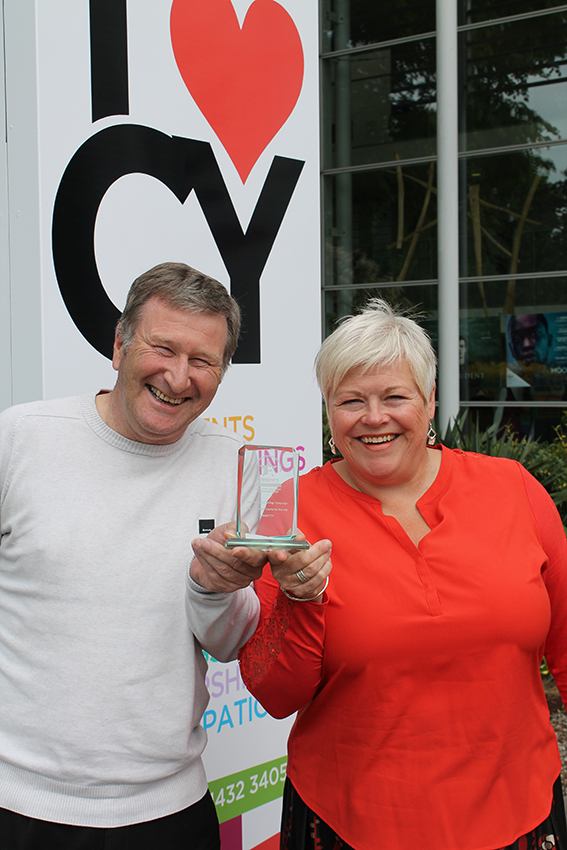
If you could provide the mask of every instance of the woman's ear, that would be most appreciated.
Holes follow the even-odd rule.
[[[430,396],[428,407],[428,416],[429,420],[433,420],[435,416],[435,399],[436,385],[435,383]]]

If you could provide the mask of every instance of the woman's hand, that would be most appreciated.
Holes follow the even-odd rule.
[[[261,576],[263,568],[267,563],[267,553],[262,550],[255,550],[245,547],[226,549],[224,544],[228,538],[235,536],[235,522],[220,525],[203,538],[197,538],[191,543],[195,556],[190,566],[191,579],[210,592],[231,592],[247,586]]]
[[[268,553],[268,557],[274,577],[282,589],[290,596],[306,601],[310,599],[317,602],[322,602],[322,593],[332,568],[332,564],[330,559],[332,544],[330,540],[325,539],[319,541],[306,550],[292,552],[274,549]],[[298,539],[305,539],[304,535],[298,532]]]

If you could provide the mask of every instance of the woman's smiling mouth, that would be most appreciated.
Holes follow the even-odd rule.
[[[390,434],[388,435],[371,437],[369,436],[364,436],[359,438],[362,443],[366,444],[378,444],[392,441],[399,435],[395,434]]]

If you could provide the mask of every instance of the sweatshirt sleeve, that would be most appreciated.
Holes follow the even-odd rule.
[[[238,650],[253,634],[258,622],[260,610],[259,601],[252,587],[243,588],[232,593],[208,593],[192,580],[187,569],[186,588],[186,610],[189,623],[195,637],[203,649],[219,661],[226,662],[236,659]]]
[[[260,620],[255,633],[239,652],[239,658],[242,677],[248,689],[271,715],[277,718],[283,718],[302,708],[314,697],[321,683],[325,630],[326,593],[322,603],[308,602],[294,602],[285,596],[272,576],[266,571],[255,587],[261,606]]]
[[[551,607],[551,622],[545,645],[544,653],[548,667],[556,682],[564,703],[567,704],[567,538],[560,516],[550,496],[542,485],[522,467],[522,473],[528,497],[540,534],[542,544],[547,556],[547,561],[542,576],[549,595]]]

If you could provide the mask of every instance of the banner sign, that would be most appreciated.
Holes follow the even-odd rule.
[[[212,698],[202,720],[209,740],[204,759],[210,787],[221,825],[222,850],[278,850],[278,839],[281,801],[287,761],[286,742],[293,718],[282,721],[274,721],[246,688],[241,677],[238,662],[223,664],[206,654],[209,664],[207,685]]]
[[[321,462],[321,400],[313,376],[313,358],[320,342],[318,4],[293,0],[38,0],[34,3],[7,0],[6,56],[18,56],[10,41],[14,31],[35,47],[34,102],[26,106],[37,122],[34,161],[39,201],[39,246],[29,245],[39,252],[41,308],[41,374],[45,399],[113,387],[115,377],[110,360],[115,327],[131,283],[140,273],[164,261],[185,262],[224,283],[243,307],[243,333],[232,364],[206,417],[239,435],[243,442],[297,447],[302,470]],[[211,702],[203,720],[210,738],[205,763],[223,826],[223,850],[249,850],[271,841],[279,828],[276,798],[281,794],[289,722],[270,719],[243,686],[236,662],[224,666],[210,659]],[[8,60],[6,73],[7,105],[22,97]],[[12,189],[26,182],[34,169],[15,168],[8,178]]]
[[[320,339],[320,275],[317,9],[298,0],[206,0],[94,0],[37,2],[38,99],[42,253],[43,349],[44,396],[51,397],[112,385],[115,378],[109,363],[115,326],[132,279],[155,264],[169,260],[185,262],[222,281],[242,305],[243,333],[231,367],[208,414],[248,441],[301,446],[310,467],[319,460],[320,402],[311,367]]]

